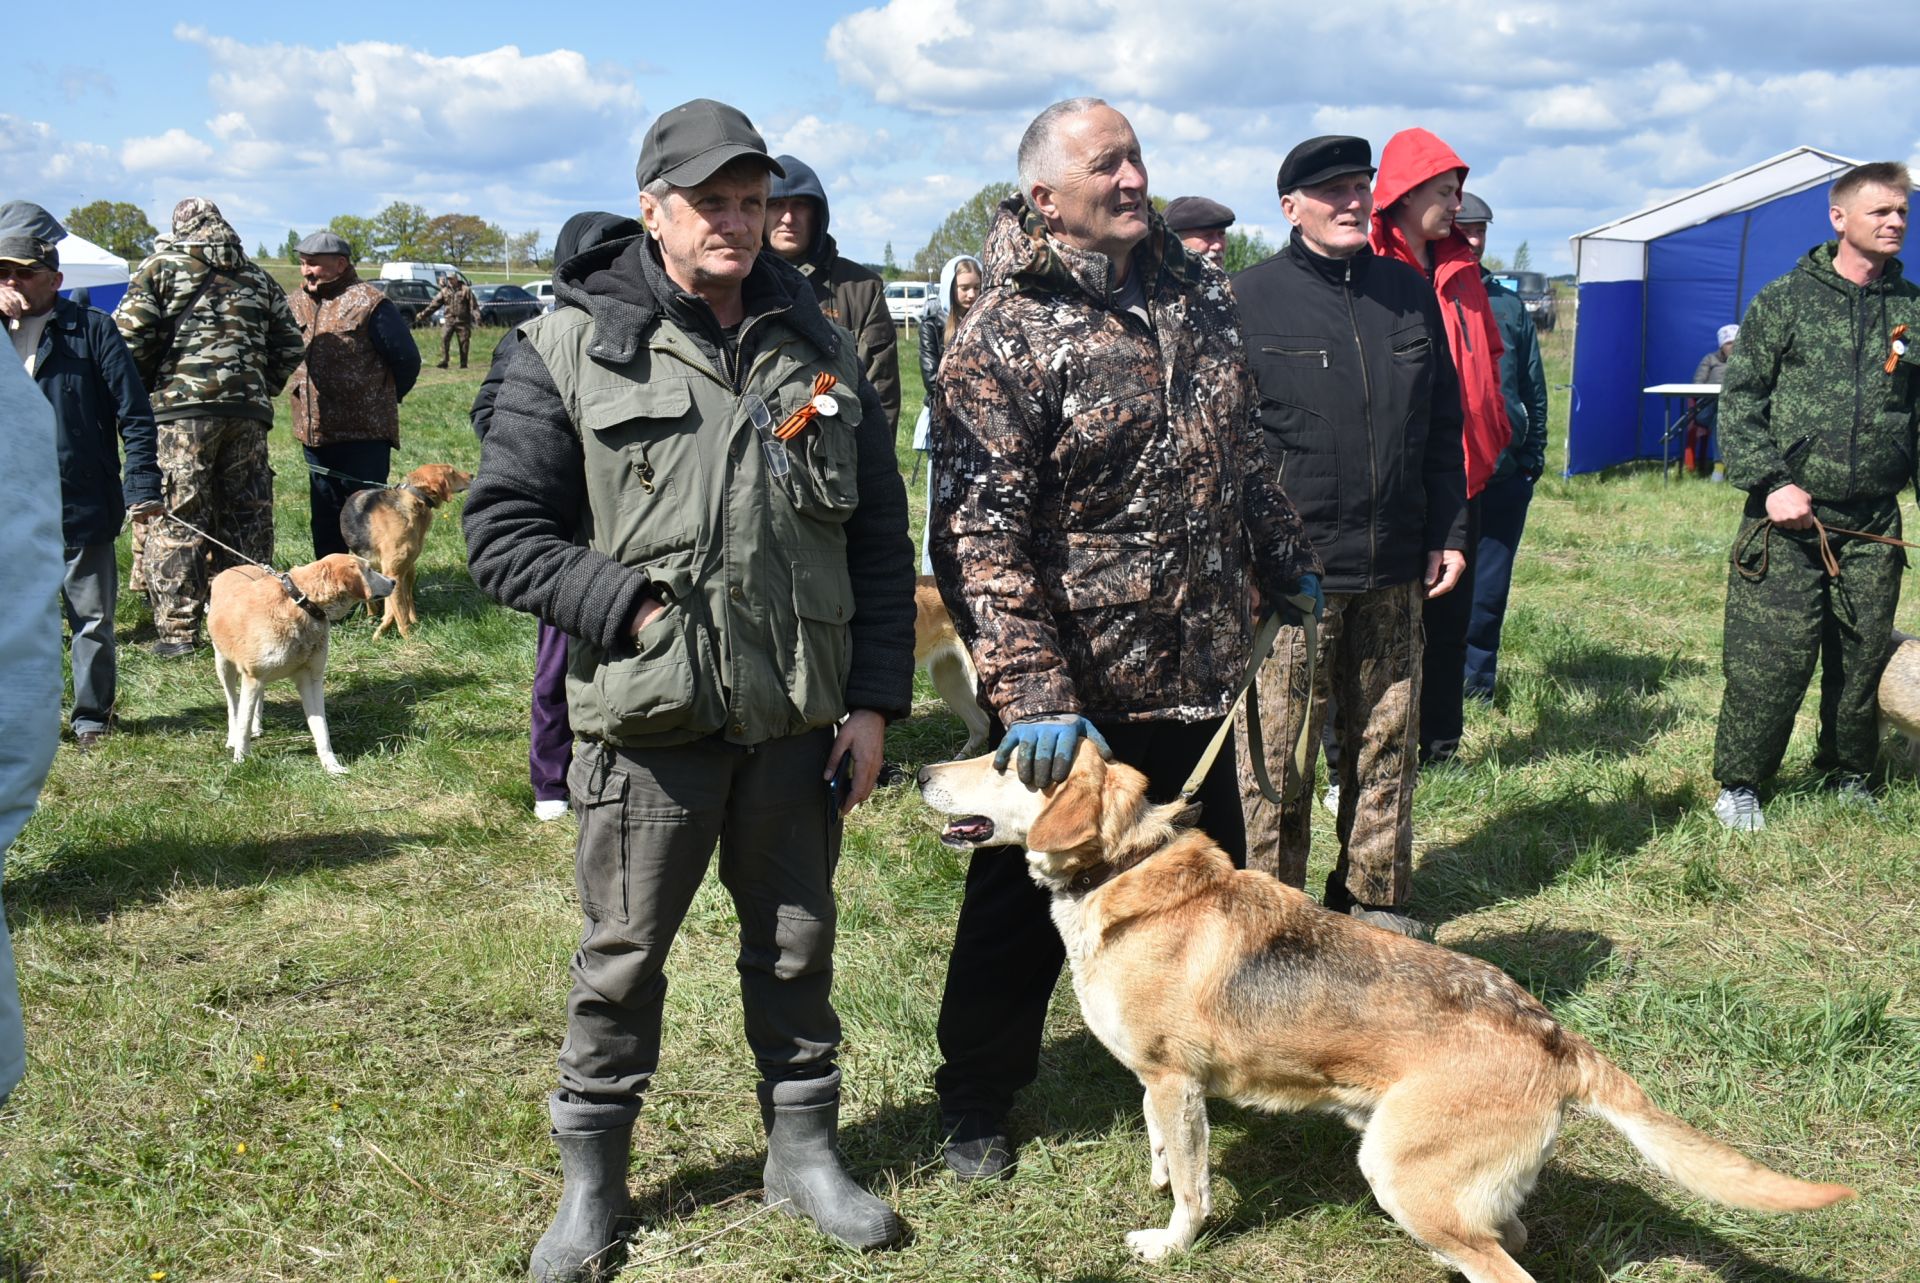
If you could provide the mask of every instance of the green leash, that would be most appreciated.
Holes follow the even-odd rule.
[[[1257,693],[1257,672],[1272,650],[1282,622],[1277,610],[1262,621],[1255,634],[1247,670],[1234,700],[1192,773],[1178,793],[1182,801],[1192,801],[1217,759],[1232,728],[1235,713],[1244,701],[1247,713],[1248,748],[1254,779],[1263,797],[1275,805],[1285,804],[1272,782],[1266,764]],[[1311,699],[1316,674],[1317,650],[1317,622],[1313,599],[1301,593],[1284,599],[1302,618],[1307,659],[1306,680],[1307,699]],[[1307,734],[1311,717],[1303,717],[1293,750],[1294,766],[1292,780],[1296,796],[1305,790],[1311,748]]]

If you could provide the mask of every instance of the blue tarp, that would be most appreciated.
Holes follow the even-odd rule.
[[[1647,241],[1645,281],[1586,282],[1579,287],[1579,308],[1569,433],[1568,474],[1588,472],[1636,459],[1660,457],[1665,409],[1661,398],[1641,395],[1643,386],[1690,381],[1700,358],[1715,348],[1718,327],[1740,320],[1754,295],[1769,282],[1789,271],[1808,249],[1832,237],[1824,184]]]

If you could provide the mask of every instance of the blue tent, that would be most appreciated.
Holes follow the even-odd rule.
[[[1661,398],[1641,393],[1648,385],[1690,382],[1700,357],[1715,348],[1718,327],[1741,319],[1750,300],[1764,285],[1787,272],[1810,247],[1832,237],[1827,191],[1833,179],[1858,162],[1803,146],[1633,215],[1572,237],[1578,297],[1567,471],[1570,476],[1661,454],[1666,408]]]

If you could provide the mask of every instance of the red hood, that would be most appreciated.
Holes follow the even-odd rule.
[[[1463,181],[1468,166],[1447,144],[1426,129],[1410,128],[1395,134],[1382,150],[1374,188],[1375,218],[1382,218],[1386,209],[1409,191],[1437,175],[1455,169],[1462,171]]]

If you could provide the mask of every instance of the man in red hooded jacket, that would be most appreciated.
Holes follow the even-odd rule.
[[[1375,180],[1371,247],[1376,254],[1404,262],[1423,272],[1435,289],[1459,382],[1468,505],[1467,565],[1456,591],[1426,601],[1419,755],[1422,762],[1449,760],[1456,753],[1462,731],[1466,637],[1473,597],[1473,553],[1478,541],[1478,498],[1512,436],[1499,374],[1503,343],[1480,273],[1478,256],[1454,223],[1468,166],[1449,146],[1427,130],[1412,128],[1397,133],[1385,144]]]

